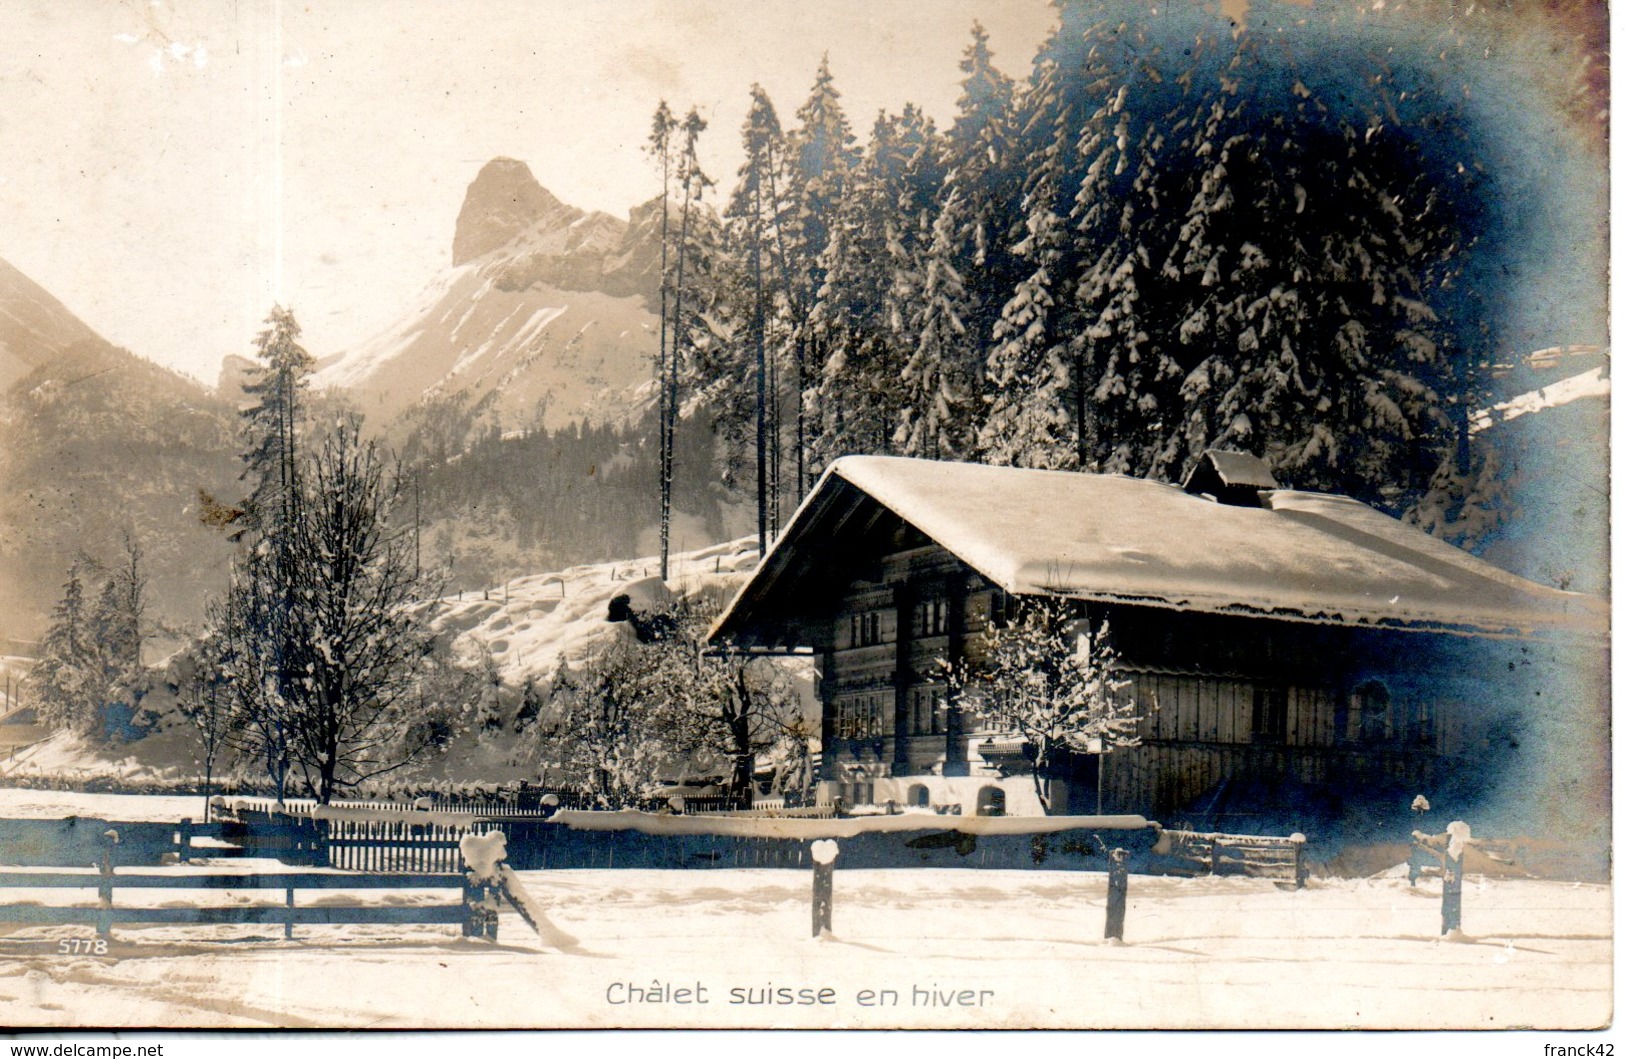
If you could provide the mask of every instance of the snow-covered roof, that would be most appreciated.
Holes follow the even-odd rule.
[[[1347,497],[1285,490],[1263,491],[1261,508],[1221,504],[1164,484],[1126,477],[884,457],[846,457],[833,463],[716,626],[715,636],[754,646],[798,646],[777,638],[784,630],[753,629],[796,607],[795,596],[830,576],[819,568],[854,546],[867,521],[859,509],[885,509],[936,542],[996,586],[1014,595],[1047,595],[1202,612],[1273,616],[1289,620],[1507,636],[1569,631],[1604,636],[1608,622],[1607,605],[1595,597],[1549,588],[1515,576]]]
[[[1264,461],[1249,453],[1219,450],[1209,450],[1202,455],[1201,460],[1187,477],[1184,487],[1187,492],[1198,491],[1191,488],[1193,481],[1198,479],[1203,470],[1209,467],[1224,486],[1276,490],[1279,486]]]

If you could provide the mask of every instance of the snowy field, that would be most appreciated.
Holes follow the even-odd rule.
[[[178,795],[129,795],[5,787],[0,787],[0,818],[47,819],[77,816],[124,822],[160,822],[175,823],[185,818],[202,821],[206,805],[202,794]]]
[[[810,873],[771,870],[526,872],[520,878],[558,930],[576,939],[563,950],[543,945],[511,909],[501,916],[500,941],[464,940],[451,927],[305,927],[288,943],[278,927],[120,927],[106,956],[60,955],[63,940],[94,937],[85,927],[11,927],[0,932],[0,1025],[216,1027],[607,1027],[1571,1028],[1600,1026],[1611,1020],[1611,902],[1606,886],[1526,880],[1466,880],[1463,940],[1440,940],[1437,881],[1412,891],[1403,878],[1321,881],[1298,893],[1261,880],[1131,878],[1125,945],[1103,942],[1105,878],[1097,873],[919,870],[837,871],[833,937],[810,939]],[[447,900],[444,893],[403,892],[366,898],[391,903]],[[275,902],[279,892],[201,897],[216,903]],[[18,894],[45,903],[68,903],[67,890]],[[184,896],[119,890],[119,903]],[[305,893],[300,903],[341,902],[337,895]]]

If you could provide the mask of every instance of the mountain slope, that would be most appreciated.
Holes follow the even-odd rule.
[[[175,624],[200,618],[204,592],[223,584],[230,545],[197,521],[197,489],[204,488],[226,497],[237,489],[237,418],[234,409],[193,382],[106,342],[20,273],[0,261],[0,340],[6,343],[3,365],[12,377],[0,390],[0,638],[24,642],[15,648],[24,653],[43,630],[71,565],[82,556],[103,564],[116,558],[127,529],[145,551],[150,618]]]
[[[344,389],[369,420],[385,426],[423,400],[454,399],[473,407],[483,400],[504,424],[555,427],[583,419],[618,418],[638,403],[637,389],[651,378],[660,321],[647,307],[658,291],[658,245],[652,207],[634,212],[631,222],[566,206],[540,186],[522,162],[500,158],[487,164],[468,189],[453,238],[453,266],[440,274],[399,322],[375,338],[325,364],[315,377],[318,385]]]
[[[0,390],[5,390],[47,361],[79,343],[98,340],[98,336],[56,299],[9,263],[0,259]]]

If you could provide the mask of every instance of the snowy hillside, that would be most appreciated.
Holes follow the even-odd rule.
[[[469,188],[457,222],[452,266],[436,277],[397,323],[367,342],[321,365],[316,384],[345,389],[369,418],[386,424],[422,399],[460,398],[470,406],[487,399],[506,425],[532,425],[540,405],[543,424],[551,428],[586,417],[598,422],[618,418],[639,402],[635,391],[651,377],[659,324],[646,305],[655,289],[658,249],[651,246],[647,210],[631,222],[566,206],[540,186],[523,163],[498,158],[485,166]]]
[[[561,663],[580,663],[617,637],[633,635],[627,624],[607,621],[610,601],[621,594],[630,596],[634,611],[656,610],[679,594],[711,594],[726,600],[757,564],[755,539],[741,539],[671,556],[669,582],[661,582],[657,557],[576,566],[559,572],[535,574],[492,587],[447,598],[435,625],[454,636],[457,653],[470,662],[487,649],[501,681],[498,694],[505,720],[510,721],[527,678],[544,691]],[[8,778],[65,777],[81,781],[112,776],[126,782],[181,783],[196,779],[194,740],[156,674],[144,705],[157,716],[151,734],[120,747],[99,746],[63,731],[0,760],[0,784]],[[500,782],[534,778],[533,771],[515,759],[511,726],[492,731],[467,733],[453,740],[444,753],[424,766],[428,776],[465,782]]]
[[[699,594],[710,590],[728,599],[757,564],[756,540],[747,538],[675,555],[670,559],[670,582],[660,581],[658,557],[576,566],[561,572],[531,575],[476,593],[463,593],[460,599],[450,599],[436,626],[456,633],[466,645],[481,644],[490,651],[504,682],[517,687],[528,676],[544,682],[563,661],[580,661],[610,637],[630,634],[626,625],[606,621],[610,601],[618,595],[629,594],[634,610],[660,609],[678,594]]]

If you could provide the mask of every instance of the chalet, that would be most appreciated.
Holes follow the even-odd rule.
[[[944,679],[945,665],[976,656],[980,631],[1028,597],[1064,598],[1084,623],[1107,623],[1132,696],[1143,708],[1138,745],[1066,762],[1052,811],[1140,812],[1166,820],[1257,811],[1260,803],[1343,805],[1354,798],[1408,806],[1414,793],[1471,795],[1478,780],[1547,766],[1519,744],[1555,722],[1605,702],[1607,608],[1601,600],[1527,582],[1347,497],[1280,489],[1260,460],[1242,453],[1209,453],[1182,487],[1125,477],[882,457],[848,457],[834,462],[713,629],[713,642],[739,650],[815,654],[822,708],[821,797],[972,813],[1035,812],[1039,805],[1022,744],[959,709]],[[1584,722],[1606,732],[1606,705]]]

